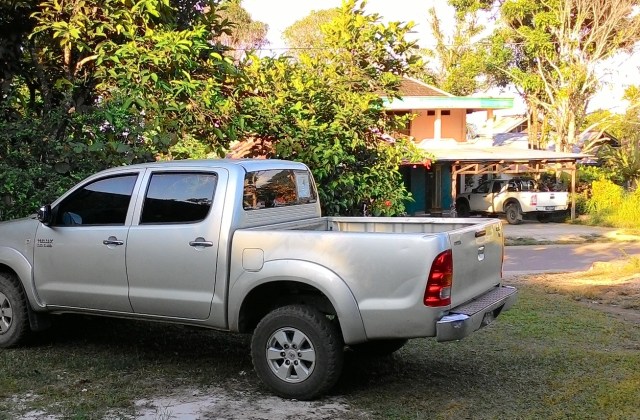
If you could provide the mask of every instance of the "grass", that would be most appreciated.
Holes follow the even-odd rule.
[[[513,238],[507,237],[505,239],[505,246],[519,246],[542,245],[556,245],[560,244],[564,245],[577,244],[581,244],[587,242],[611,242],[618,241],[614,238],[609,238],[605,236],[597,234],[591,234],[587,235],[580,235],[574,238],[549,240],[541,240],[530,237],[517,237]]]
[[[632,256],[625,259],[611,262],[600,262],[594,263],[591,269],[585,272],[532,276],[526,279],[552,293],[562,293],[572,297],[577,301],[603,304],[624,309],[640,309],[640,257]]]
[[[459,342],[439,343],[426,339],[413,340],[394,356],[381,359],[348,358],[342,378],[331,394],[343,398],[354,410],[353,418],[364,409],[368,418],[419,419],[425,418],[536,419],[640,418],[640,329],[638,324],[622,321],[606,313],[587,307],[560,289],[522,282],[518,304],[490,326]],[[0,419],[15,419],[34,409],[71,419],[100,419],[109,414],[134,415],[133,401],[150,396],[165,395],[175,388],[216,386],[256,393],[265,392],[252,371],[247,337],[189,329],[170,325],[78,317],[61,317],[51,331],[39,335],[32,345],[23,348],[0,351]]]
[[[114,319],[62,316],[51,330],[38,335],[33,343],[27,347],[0,351],[0,420],[13,419],[29,411],[40,410],[72,419],[97,419],[115,409],[127,414],[134,414],[133,402],[146,396],[161,394],[180,386],[225,385],[230,388],[238,387],[240,373],[252,370],[249,354],[248,337],[187,328],[172,325],[126,321]]]
[[[502,315],[495,324],[460,342],[440,344],[425,340],[415,340],[390,362],[380,365],[365,366],[358,364],[349,368],[355,370],[352,381],[342,384],[342,392],[351,393],[350,400],[355,406],[368,409],[381,418],[415,419],[428,418],[520,419],[555,418],[613,418],[628,419],[640,417],[637,402],[640,398],[640,331],[636,325],[619,321],[604,313],[590,309],[563,295],[551,294],[536,286],[521,285],[519,301],[514,309]]]

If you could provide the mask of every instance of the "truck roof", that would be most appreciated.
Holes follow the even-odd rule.
[[[202,159],[200,160],[192,159],[186,160],[177,160],[153,162],[124,166],[108,169],[106,171],[115,171],[134,168],[164,168],[187,167],[226,167],[239,166],[243,168],[248,172],[271,169],[296,169],[307,170],[306,165],[298,162],[289,161],[274,159]]]

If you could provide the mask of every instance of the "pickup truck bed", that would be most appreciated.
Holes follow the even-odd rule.
[[[428,255],[437,255],[450,247],[453,251],[454,268],[451,295],[451,307],[464,304],[499,287],[501,281],[500,272],[494,269],[502,265],[503,235],[501,223],[495,219],[394,218],[321,217],[323,218],[271,225],[235,231],[232,255],[241,255],[238,249],[261,249],[261,274],[252,275],[245,270],[231,273],[230,303],[247,294],[247,289],[256,283],[270,262],[275,264],[287,260],[304,261],[312,266],[309,270],[329,270],[345,283],[355,299],[364,327],[363,332],[355,325],[350,328],[343,324],[343,333],[346,344],[354,344],[367,340],[437,336],[436,324],[424,320],[443,317],[447,308],[424,306],[425,281],[428,277],[431,266]],[[388,257],[389,249],[394,249],[394,263],[390,264]],[[232,266],[242,267],[241,261],[232,261]],[[274,231],[278,232],[278,242],[273,242]],[[439,340],[447,341],[443,335]],[[449,339],[458,339],[463,337],[457,336]]]

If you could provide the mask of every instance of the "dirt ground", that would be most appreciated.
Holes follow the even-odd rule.
[[[120,420],[125,419],[148,420],[238,420],[250,419],[254,420],[293,419],[326,420],[333,419],[365,419],[370,417],[366,412],[351,409],[344,399],[336,397],[328,397],[318,401],[305,401],[287,400],[274,396],[262,394],[253,390],[241,391],[232,391],[222,388],[208,387],[199,389],[193,388],[177,388],[164,395],[146,398],[135,402],[135,415],[126,415],[120,412],[114,412],[106,416],[105,420]],[[20,416],[24,420],[60,420],[64,418],[37,411],[32,411]]]
[[[304,401],[286,400],[273,396],[257,394],[253,391],[230,393],[226,389],[188,389],[176,390],[171,395],[136,401],[136,419],[148,420],[169,419],[191,420],[200,419],[249,419],[263,420],[280,419],[303,419],[318,420],[344,418],[367,418],[366,413],[355,412],[351,410],[346,402],[339,398],[326,398],[321,401],[309,402]]]

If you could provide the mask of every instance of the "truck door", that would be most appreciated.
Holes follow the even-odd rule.
[[[131,199],[139,173],[133,172],[93,180],[74,190],[52,209],[53,221],[50,226],[40,225],[37,230],[34,257],[34,281],[40,298],[46,305],[124,312],[132,312],[128,296],[128,287],[125,263],[125,252],[129,224],[132,219],[133,207]]]
[[[228,175],[226,171],[156,170],[147,172],[144,185],[148,185],[134,216],[138,214],[138,223],[134,222],[130,230],[126,254],[129,285],[129,296],[134,312],[139,313],[191,319],[207,319],[210,314],[214,291],[222,211],[225,189],[217,186],[226,186]]]
[[[489,181],[481,184],[477,187],[469,197],[470,203],[470,207],[472,211],[487,212],[492,212],[492,195],[490,189],[493,182]]]
[[[497,180],[493,182],[493,183],[490,195],[491,199],[491,203],[490,212],[494,213],[501,212],[503,207],[502,203],[504,200],[504,195],[500,195],[502,190],[505,185],[505,181]]]

